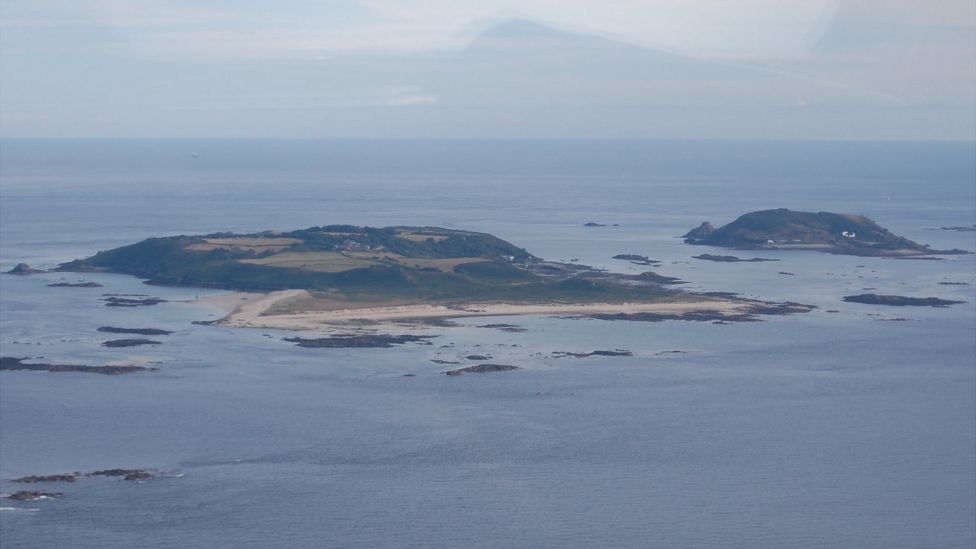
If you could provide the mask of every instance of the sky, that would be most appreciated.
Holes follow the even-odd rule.
[[[976,3],[971,0],[736,0],[518,0],[120,0],[3,0],[0,4],[0,137],[195,138],[548,138],[976,140]]]

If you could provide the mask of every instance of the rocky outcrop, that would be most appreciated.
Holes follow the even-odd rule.
[[[121,339],[105,341],[101,343],[102,346],[110,348],[121,348],[148,345],[161,345],[160,341],[145,339],[138,339],[135,338],[131,339]]]
[[[169,335],[173,333],[172,331],[152,328],[129,328],[104,326],[97,328],[98,332],[118,334],[131,334],[152,336]]]
[[[554,358],[563,358],[568,357],[579,358],[583,358],[595,356],[614,357],[628,357],[633,356],[633,352],[628,350],[617,349],[615,350],[595,350],[590,352],[580,353],[576,352],[560,351],[553,352],[551,356]]]
[[[111,296],[102,299],[107,307],[129,307],[152,306],[166,302],[166,300],[154,297],[136,298]]]
[[[703,222],[702,224],[686,233],[682,238],[689,240],[702,240],[706,239],[715,231],[715,227],[709,222]]]
[[[459,376],[468,373],[487,373],[507,371],[521,369],[518,367],[509,365],[491,364],[480,364],[478,365],[442,372],[446,375],[451,376]]]
[[[965,301],[960,301],[948,300],[932,297],[921,298],[893,295],[865,294],[846,296],[843,299],[844,301],[864,304],[892,306],[916,306],[939,307],[947,307],[951,305],[965,303]]]
[[[57,498],[63,496],[63,493],[59,492],[29,491],[17,491],[7,496],[8,499],[16,501],[34,501],[44,499]]]
[[[27,363],[28,358],[4,357],[0,357],[0,370],[22,370],[35,371],[96,373],[106,375],[120,375],[144,371],[154,371],[158,369],[156,368],[129,365],[115,365],[97,366],[66,364],[32,363]]]
[[[428,340],[436,336],[397,335],[379,334],[368,334],[364,335],[348,334],[322,338],[308,338],[296,337],[284,338],[284,341],[294,343],[300,347],[315,348],[387,348],[408,343],[431,344]]]
[[[19,275],[27,275],[41,273],[46,271],[31,268],[28,264],[24,263],[18,263],[17,265],[8,271],[6,271],[6,274]]]
[[[747,259],[740,258],[736,256],[705,254],[701,254],[696,256],[692,256],[693,259],[703,260],[715,262],[760,262],[779,261],[778,259],[760,258],[756,257]]]

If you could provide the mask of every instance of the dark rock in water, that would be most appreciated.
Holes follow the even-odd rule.
[[[114,297],[103,298],[107,307],[128,307],[151,306],[166,302],[166,300],[152,297],[144,298],[138,298]]]
[[[103,285],[95,282],[86,282],[74,283],[60,282],[58,283],[47,284],[47,287],[58,287],[81,288],[94,288],[103,287]]]
[[[465,357],[467,360],[480,361],[484,360],[488,360],[492,357],[484,355],[473,354]]]
[[[155,335],[153,336],[165,335],[169,335],[175,332],[166,330],[150,328],[126,328],[105,326],[97,328],[97,332],[120,334]]]
[[[710,291],[712,292],[704,292],[700,295],[723,298],[732,299],[738,297],[739,295],[738,293],[734,292]]]
[[[606,227],[607,225],[594,222],[588,222],[583,225],[586,227]]]
[[[661,262],[657,260],[652,260],[645,256],[634,254],[619,254],[612,257],[612,259],[623,260],[628,261],[634,264],[645,266],[655,266],[660,264]]]
[[[459,363],[461,362],[439,359],[430,359],[430,361],[436,364],[449,365],[461,364]]]
[[[59,492],[28,491],[27,491],[17,491],[7,496],[8,499],[19,501],[32,501],[51,498],[57,498],[63,496],[63,493]]]
[[[46,271],[31,268],[28,264],[24,263],[20,263],[10,270],[6,272],[6,274],[21,275],[27,275],[41,273]]]
[[[817,307],[793,302],[774,303],[770,302],[750,301],[747,308],[740,312],[725,313],[714,311],[690,311],[682,313],[654,313],[650,312],[634,313],[599,314],[587,315],[583,318],[591,318],[600,320],[621,321],[659,322],[669,320],[728,322],[759,322],[762,315],[775,316],[810,312]]]
[[[735,256],[720,255],[706,254],[703,254],[695,256],[691,256],[695,259],[717,262],[758,262],[779,261],[778,259],[756,258],[743,259]]]
[[[408,343],[415,343],[428,345],[432,344],[428,340],[438,336],[392,335],[380,334],[354,335],[350,334],[323,338],[306,338],[296,337],[284,338],[284,341],[295,343],[300,347],[315,348],[387,348]]]
[[[33,475],[22,477],[12,480],[12,482],[30,484],[41,482],[75,482],[78,475],[77,473],[72,473],[70,474],[65,474],[43,475],[37,476]]]
[[[633,352],[628,350],[617,349],[615,350],[596,350],[585,353],[581,353],[561,351],[552,352],[552,358],[562,358],[567,357],[582,358],[596,356],[619,357],[628,357],[633,356]]]
[[[966,303],[965,301],[946,300],[933,297],[920,298],[892,295],[864,294],[850,296],[844,296],[843,301],[850,302],[875,305],[896,306],[917,306],[940,307],[946,307],[950,305]]]
[[[146,339],[120,339],[116,340],[111,340],[100,343],[102,346],[112,348],[132,347],[146,345],[160,345],[162,342]]]
[[[937,230],[951,231],[962,232],[976,232],[976,224],[971,226],[947,226],[941,227]]]
[[[479,365],[442,372],[446,375],[451,376],[458,376],[467,373],[486,373],[508,371],[520,369],[519,367],[509,365],[489,364],[479,364]]]
[[[970,284],[967,282],[955,282],[943,281],[945,282],[940,282],[937,284],[942,285],[950,285],[965,286]]]
[[[122,477],[124,480],[131,481],[138,481],[149,480],[155,478],[155,475],[145,470],[133,469],[110,469],[90,472],[85,474],[85,476],[90,476]]]
[[[694,240],[702,240],[707,238],[715,231],[715,227],[709,222],[703,222],[701,225],[682,236],[682,238]]]
[[[489,324],[477,326],[479,328],[495,329],[500,331],[509,332],[524,332],[528,330],[517,325],[497,323],[495,324]]]
[[[790,276],[796,276],[795,273],[790,272],[781,271],[777,274],[783,275]]]
[[[131,365],[105,366],[72,365],[64,364],[30,363],[23,362],[29,358],[0,357],[0,370],[22,370],[56,372],[70,372],[97,373],[107,375],[120,375],[142,371],[154,371],[158,369]]]

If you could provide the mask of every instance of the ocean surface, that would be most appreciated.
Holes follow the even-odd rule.
[[[690,256],[729,251],[685,245],[676,237],[706,220],[719,226],[749,211],[776,207],[864,214],[895,233],[940,248],[976,249],[976,233],[940,229],[976,223],[976,156],[973,143],[205,141],[2,141],[0,145],[0,270],[25,262],[40,269],[153,236],[295,228],[326,224],[425,225],[489,232],[545,257],[635,273],[644,269],[610,257],[634,252],[663,262],[653,271],[687,280],[686,288],[814,304],[815,312],[735,324],[675,321],[648,323],[532,317],[465,319],[455,327],[425,328],[434,344],[382,349],[301,349],[281,340],[290,332],[193,325],[223,313],[193,300],[223,291],[152,287],[125,275],[53,273],[0,277],[0,343],[3,355],[79,364],[153,364],[160,370],[115,377],[80,373],[0,372],[0,493],[32,488],[65,493],[61,498],[27,502],[0,500],[1,547],[161,548],[178,547],[461,547],[972,548],[976,542],[976,264],[972,255],[926,261],[836,256],[811,252],[736,252],[779,262],[711,263]],[[146,483],[87,477],[70,484],[17,485],[13,477],[110,468],[151,469],[159,475]],[[173,329],[156,347],[104,349],[99,325]],[[842,302],[842,296],[868,292],[963,300],[968,303],[945,308],[893,308]],[[449,377],[435,360],[465,361],[468,354],[485,354],[520,371]],[[169,300],[152,308],[105,308],[103,293],[145,293]],[[632,350],[633,357],[552,358],[553,351]],[[99,281],[103,288],[50,288],[49,282]],[[527,331],[512,333],[477,327],[489,322],[518,324]]]

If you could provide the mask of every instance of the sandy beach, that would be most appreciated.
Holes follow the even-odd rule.
[[[231,294],[222,298],[225,303],[238,303],[232,312],[222,319],[218,324],[232,327],[327,331],[357,325],[427,319],[528,315],[559,316],[650,313],[667,314],[679,314],[695,312],[707,312],[726,315],[748,312],[751,305],[747,303],[720,299],[672,302],[636,303],[564,303],[544,304],[476,303],[460,305],[439,305],[417,304],[302,311],[300,307],[295,312],[267,313],[272,307],[309,298],[308,292],[301,290],[285,290],[264,294]]]

